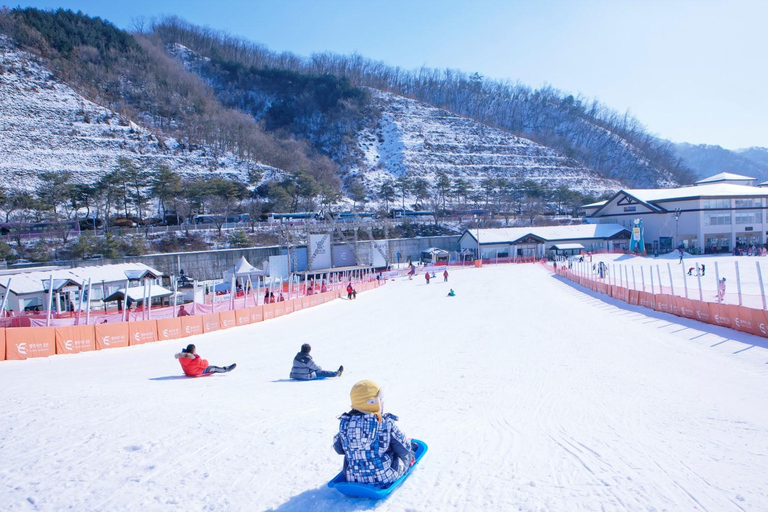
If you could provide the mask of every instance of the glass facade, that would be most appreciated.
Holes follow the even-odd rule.
[[[704,209],[712,209],[731,208],[731,199],[713,199],[709,200],[704,200],[704,206],[703,204]]]

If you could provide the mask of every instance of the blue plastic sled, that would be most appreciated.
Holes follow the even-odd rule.
[[[410,475],[413,470],[429,449],[427,444],[420,440],[412,439],[413,442],[417,444],[417,448],[415,452],[415,463],[408,469],[406,473],[388,487],[383,489],[371,484],[365,484],[345,481],[344,471],[340,473],[328,483],[328,487],[334,488],[341,493],[351,497],[366,498],[378,500],[386,498],[404,482]]]

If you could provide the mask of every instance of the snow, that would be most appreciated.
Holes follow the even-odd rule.
[[[549,148],[512,134],[418,101],[369,88],[376,108],[381,112],[375,130],[362,130],[357,137],[364,173],[370,189],[375,190],[384,178],[405,176],[425,178],[430,183],[435,181],[438,173],[443,172],[454,178],[461,178],[479,186],[483,178],[529,179],[555,187],[562,186],[585,193],[599,194],[618,191],[622,186],[620,182],[602,177]]]
[[[764,510],[768,508],[768,411],[764,403],[768,382],[768,345],[765,339],[632,306],[587,291],[547,272],[540,264],[527,264],[451,270],[450,282],[397,279],[352,301],[340,300],[269,321],[187,339],[67,356],[0,363],[0,498],[5,510],[279,510],[283,511],[406,510]],[[387,409],[400,416],[399,425],[406,434],[427,441],[430,451],[406,483],[387,500],[378,504],[346,498],[324,485],[340,470],[342,460],[330,448],[340,414],[348,409],[351,385],[368,378],[384,386]],[[173,354],[190,341],[213,364],[239,363],[234,373],[199,379],[184,378]],[[327,368],[345,365],[344,377],[314,382],[288,381],[292,358],[303,342],[311,342],[315,361]],[[449,287],[458,296],[446,298]]]
[[[217,158],[212,157],[213,151],[206,152],[204,147],[189,151],[172,138],[164,138],[161,142],[153,130],[140,126],[109,109],[86,99],[75,91],[57,80],[51,72],[31,55],[16,48],[7,37],[0,35],[0,108],[0,179],[5,183],[13,183],[20,188],[33,189],[37,183],[38,173],[45,171],[68,171],[73,173],[73,180],[78,183],[92,183],[117,167],[118,159],[124,157],[151,169],[163,164],[187,177],[221,175],[247,181],[249,167],[263,172],[262,182],[279,177],[283,171],[268,166],[240,160],[233,154],[224,152]]]

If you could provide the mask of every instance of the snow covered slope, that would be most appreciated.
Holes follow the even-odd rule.
[[[342,300],[269,321],[182,340],[37,360],[0,362],[0,502],[5,510],[213,510],[348,511],[372,508],[373,503],[349,499],[324,486],[343,464],[330,445],[341,413],[348,409],[352,383],[369,378],[384,386],[387,410],[399,415],[402,431],[429,443],[430,451],[405,484],[375,510],[464,511],[661,511],[760,511],[768,509],[768,409],[764,408],[768,377],[766,340],[596,297],[551,276],[537,264],[451,271],[449,283],[399,280],[350,301]],[[184,379],[172,354],[189,341],[213,364],[239,363],[234,373],[201,379]],[[327,368],[345,365],[343,378],[312,382],[287,381],[293,356],[304,341],[312,344],[315,361]],[[446,298],[449,286],[458,296]]]
[[[358,135],[359,145],[365,156],[368,180],[380,180],[384,175],[423,177],[432,182],[437,172],[443,172],[454,178],[462,178],[472,183],[479,183],[485,177],[530,180],[544,183],[553,188],[560,186],[586,193],[600,194],[607,191],[618,191],[622,186],[620,182],[604,178],[553,150],[531,141],[411,99],[371,89],[376,104],[381,112],[381,119],[374,132],[367,131]]]
[[[56,80],[48,70],[36,62],[33,56],[15,48],[6,37],[0,36],[0,100],[0,178],[6,186],[34,187],[39,171],[72,171],[75,182],[92,182],[115,168],[119,157],[129,158],[150,168],[163,164],[184,174],[209,175],[213,172],[235,175],[244,180],[247,176],[247,165],[229,154],[215,159],[201,151],[184,151],[174,140],[166,139],[161,142],[152,132],[124,120],[116,113],[87,100],[70,88]],[[267,177],[278,170],[265,166],[261,166]]]

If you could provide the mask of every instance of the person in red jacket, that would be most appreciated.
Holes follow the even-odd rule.
[[[448,280],[449,273],[448,273],[447,269],[443,272],[444,282],[447,282]]]
[[[426,272],[425,274],[426,284],[429,284],[431,276],[430,276],[429,272]]]
[[[352,286],[351,281],[346,288],[346,289],[348,296],[348,300],[352,300],[356,294],[356,293]]]
[[[236,363],[226,367],[213,366],[209,365],[207,360],[201,358],[196,352],[196,348],[194,344],[190,344],[179,353],[175,354],[175,358],[179,360],[185,375],[189,377],[196,377],[216,373],[225,373],[235,369]]]

